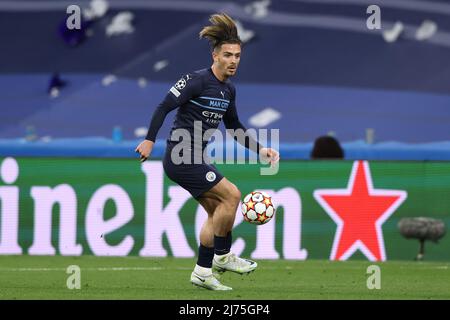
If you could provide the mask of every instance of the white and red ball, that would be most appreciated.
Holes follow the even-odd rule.
[[[241,206],[241,210],[245,220],[251,223],[260,225],[264,224],[268,222],[272,219],[275,214],[275,207],[270,196],[264,192],[254,191],[245,196],[243,202]]]

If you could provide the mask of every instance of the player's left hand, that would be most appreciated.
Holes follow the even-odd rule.
[[[267,159],[270,163],[271,167],[272,167],[279,162],[280,157],[278,152],[274,149],[270,148],[261,148],[260,150],[260,154],[262,157]]]

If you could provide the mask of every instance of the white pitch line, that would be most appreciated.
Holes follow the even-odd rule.
[[[90,271],[151,271],[167,269],[168,268],[156,267],[100,267],[96,268],[80,268],[81,270]],[[38,272],[59,271],[66,271],[66,268],[0,268],[0,272]]]
[[[66,269],[58,268],[2,268],[1,270],[0,268],[0,272],[14,272],[31,271],[63,271]]]
[[[86,268],[80,267],[81,271],[107,271],[145,271],[178,270],[193,270],[189,267],[177,267],[173,268],[161,267],[100,267],[94,268],[90,267]],[[3,272],[66,272],[67,268],[41,268],[37,267],[35,268],[0,268],[0,273]],[[264,270],[293,270],[297,269],[289,265],[284,267],[263,267]],[[448,270],[450,267],[445,265],[443,266],[420,266],[421,268],[426,269],[433,269]],[[350,268],[353,269],[360,269],[359,268]]]
[[[172,270],[193,270],[189,267],[163,268],[165,267],[103,267],[91,268],[93,267],[86,268],[80,267],[80,271],[149,271]],[[60,272],[64,272],[68,269],[64,268],[41,268],[35,267],[37,268],[0,268],[0,272],[53,272],[55,271]],[[265,270],[278,270],[282,269],[289,270],[295,269],[290,266],[280,268],[274,267],[264,267]]]

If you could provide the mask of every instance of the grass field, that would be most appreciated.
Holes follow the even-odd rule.
[[[172,258],[154,259],[135,257],[105,257],[83,256],[79,257],[15,256],[0,256],[0,299],[162,299],[166,300],[181,299],[244,299],[248,300],[271,299],[450,299],[450,263],[438,262],[393,262],[377,263],[381,269],[381,289],[368,290],[367,285],[367,267],[373,263],[366,261],[331,262],[319,260],[297,261],[259,261],[258,269],[252,274],[243,276],[230,273],[223,274],[221,278],[224,284],[232,286],[234,290],[229,292],[214,292],[195,287],[190,284],[189,279],[195,259],[176,259]],[[78,265],[81,271],[81,289],[69,290],[66,285],[69,275],[66,271],[69,265]]]

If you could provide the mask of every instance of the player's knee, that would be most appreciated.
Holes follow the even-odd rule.
[[[232,204],[237,205],[241,199],[241,193],[239,189],[233,184],[232,185],[229,189],[229,194],[230,200],[234,203]]]

